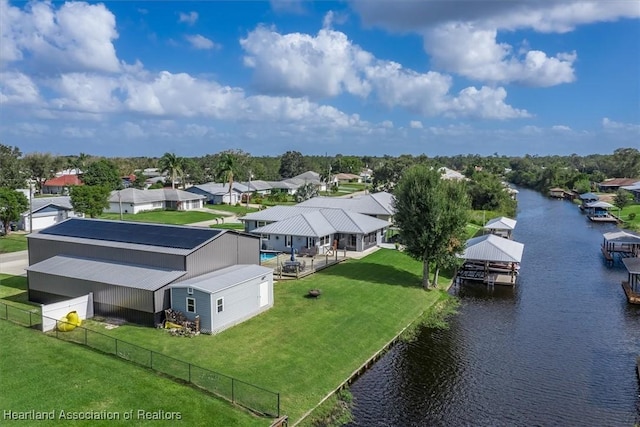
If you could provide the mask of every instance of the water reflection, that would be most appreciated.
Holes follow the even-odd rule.
[[[628,306],[619,282],[627,275],[619,264],[610,269],[604,265],[599,248],[603,233],[614,228],[610,225],[591,224],[572,203],[547,199],[534,192],[522,190],[519,195],[519,213],[514,239],[526,244],[518,287],[488,289],[481,285],[465,286],[452,290],[461,300],[460,313],[452,318],[448,330],[421,329],[415,342],[399,344],[353,385],[355,426],[391,426],[474,425],[501,426],[562,425],[603,426],[632,425],[640,420],[640,392],[635,370],[635,359],[640,353],[640,307]]]

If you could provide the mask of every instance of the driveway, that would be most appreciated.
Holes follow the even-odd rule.
[[[12,252],[13,253],[0,254],[0,273],[5,274],[20,276],[26,276],[26,270],[25,270],[28,266],[28,251],[24,250],[26,251]]]

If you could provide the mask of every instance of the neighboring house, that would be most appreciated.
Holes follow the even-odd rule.
[[[561,188],[557,187],[556,187],[549,189],[549,196],[553,198],[564,198],[565,196],[565,190]]]
[[[464,181],[468,181],[469,179],[459,172],[448,168],[446,167],[442,167],[437,170],[441,173],[441,179],[450,180]]]
[[[31,210],[26,212],[22,213],[21,218],[18,224],[19,229],[31,232],[41,230],[70,218],[84,216],[81,214],[77,214],[72,207],[69,196],[59,196],[61,197],[33,198],[31,202]],[[31,217],[31,225],[29,220]]]
[[[260,235],[262,242],[262,248],[276,251],[321,254],[326,252],[332,247],[356,251],[362,251],[382,243],[384,233],[389,226],[389,222],[359,213],[338,208],[323,208],[292,206],[277,206],[265,210],[249,214],[241,218],[245,226],[245,231]]]
[[[347,183],[352,182],[361,183],[363,178],[359,175],[352,174],[348,173],[339,173],[334,175],[333,176],[333,182],[336,183]]]
[[[393,197],[390,193],[384,192],[379,192],[371,194],[347,198],[325,197],[315,197],[300,203],[296,206],[304,207],[325,208],[339,208],[367,215],[390,222],[394,213],[393,202]]]
[[[135,214],[144,211],[163,209],[170,210],[179,210],[184,211],[202,208],[204,197],[196,194],[181,190],[167,188],[148,190],[141,190],[132,188],[128,188],[123,190],[118,190],[112,191],[109,200],[109,208],[104,212],[115,213],[130,213]]]
[[[200,320],[200,328],[203,333],[217,333],[271,308],[274,302],[273,291],[273,270],[259,265],[238,265],[225,268],[191,279],[176,283],[170,286],[171,292],[171,307],[185,314],[188,319],[193,321],[198,316]]]
[[[229,183],[219,183],[211,182],[205,184],[195,185],[189,188],[185,191],[203,196],[204,196],[205,202],[211,204],[229,204],[234,205],[241,202],[243,195],[249,193],[249,190],[247,186],[239,182],[233,182],[231,189],[231,194],[229,191]]]
[[[360,176],[363,182],[370,182],[373,176],[373,170],[368,168],[364,168],[360,173],[359,177]]]
[[[608,179],[602,182],[597,184],[600,191],[605,192],[616,192],[619,188],[627,186],[632,186],[640,181],[638,178],[611,178],[613,179]]]
[[[45,181],[42,187],[42,194],[64,194],[68,193],[69,187],[77,185],[83,185],[83,184],[78,175],[66,174],[68,175],[61,175]]]
[[[246,185],[249,191],[256,194],[261,195],[267,195],[271,193],[272,186],[269,182],[261,180],[253,180],[249,182],[244,182],[240,184]]]
[[[640,203],[640,181],[638,181],[634,183],[635,184],[619,187],[626,190],[632,193],[636,202]]]
[[[49,303],[93,293],[94,301],[94,312],[98,315],[119,318],[135,323],[152,326],[162,322],[165,310],[171,306],[170,285],[186,280],[194,287],[202,278],[204,288],[210,280],[206,274],[228,267],[242,272],[245,264],[260,264],[259,238],[242,232],[196,227],[72,218],[43,230],[28,235],[29,263],[27,270],[29,300],[38,303]],[[245,281],[245,275],[238,273],[238,283]],[[254,304],[246,301],[238,304]]]

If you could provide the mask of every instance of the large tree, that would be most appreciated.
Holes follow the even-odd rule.
[[[22,154],[18,147],[12,147],[0,144],[0,187],[6,187],[14,189],[26,187],[25,177],[22,171],[21,158]]]
[[[82,176],[83,183],[89,186],[102,186],[108,188],[109,191],[120,189],[122,185],[122,180],[116,166],[110,161],[106,159],[101,159],[88,165]]]
[[[442,180],[439,172],[434,168],[430,168],[424,165],[417,165],[407,169],[395,188],[395,211],[394,218],[408,254],[423,263],[423,288],[428,289],[430,285],[429,273],[432,265],[436,271],[450,261],[451,257],[463,249],[468,212],[470,205],[464,182]]]
[[[57,169],[63,167],[63,158],[54,156],[49,153],[32,153],[24,156],[23,161],[24,168],[30,178],[36,182],[36,190],[41,193],[44,182],[55,176]]]
[[[237,170],[237,158],[233,153],[229,152],[223,152],[220,156],[216,169],[217,173],[216,174],[217,178],[229,184],[229,203],[231,203],[232,197],[232,188],[234,181],[234,175]]]
[[[3,224],[5,232],[9,235],[10,231],[10,223],[19,221],[22,213],[26,212],[29,208],[29,202],[24,194],[8,187],[0,187],[0,222]]]
[[[305,160],[303,156],[300,152],[296,151],[288,151],[282,155],[281,160],[279,171],[280,177],[284,179],[290,178],[300,174],[306,171],[306,167]]]
[[[70,200],[75,212],[79,212],[94,218],[102,214],[105,209],[109,207],[108,199],[111,191],[109,187],[103,186],[91,186],[85,185],[83,186],[72,186],[70,194]]]
[[[159,163],[159,168],[162,173],[166,172],[170,174],[171,178],[172,188],[175,188],[175,184],[177,176],[183,174],[183,159],[175,155],[177,154],[167,152],[160,158]]]

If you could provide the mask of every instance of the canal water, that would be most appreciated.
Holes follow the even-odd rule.
[[[459,313],[449,319],[450,327],[445,330],[421,329],[415,342],[398,344],[352,385],[354,426],[632,426],[640,421],[640,387],[636,371],[636,357],[640,355],[640,307],[627,304],[620,282],[626,277],[626,269],[619,263],[612,268],[605,266],[600,249],[602,233],[614,230],[615,226],[590,223],[575,205],[567,201],[549,199],[533,191],[522,189],[518,195],[519,205],[514,239],[525,244],[519,284],[513,289],[497,287],[491,291],[482,286],[465,286],[453,290],[461,299]]]

